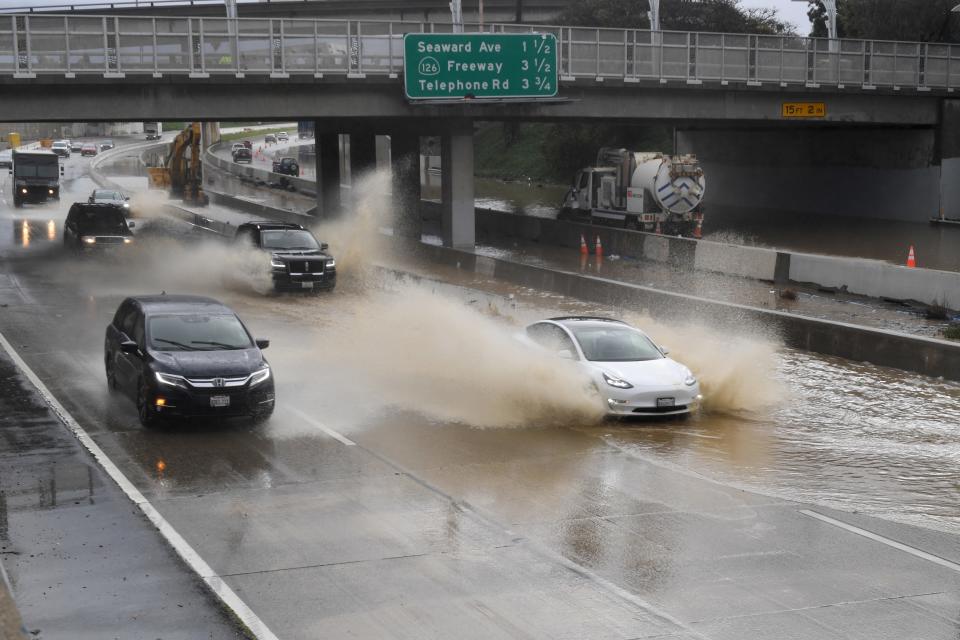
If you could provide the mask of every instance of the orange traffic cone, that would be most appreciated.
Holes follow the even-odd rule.
[[[588,255],[589,251],[583,234],[581,234],[580,243],[580,255]]]
[[[906,264],[907,268],[916,268],[916,262],[914,248],[911,244],[909,251]]]
[[[696,239],[702,239],[702,221],[698,220],[696,225],[693,231],[693,237]]]
[[[596,237],[595,250],[595,254],[598,259],[602,259],[603,254],[603,250],[600,238],[598,234]]]

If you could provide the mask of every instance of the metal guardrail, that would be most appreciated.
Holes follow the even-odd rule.
[[[309,19],[223,18],[39,15],[0,15],[0,74],[26,79],[44,75],[96,75],[118,78],[134,75],[187,75],[191,77],[266,75],[274,77],[338,75],[356,79],[371,76],[399,77],[403,70],[402,35],[412,32],[450,32],[449,23]],[[960,83],[960,45],[860,40],[833,40],[792,36],[608,29],[539,25],[489,24],[482,27],[471,24],[467,30],[503,33],[539,32],[556,34],[560,51],[560,81],[569,82],[583,78],[631,83],[645,81],[760,85],[771,84],[789,85],[953,91]]]

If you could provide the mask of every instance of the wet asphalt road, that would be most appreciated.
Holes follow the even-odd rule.
[[[397,403],[382,380],[393,380],[405,394],[404,380],[362,370],[372,362],[404,374],[418,370],[396,358],[398,341],[420,346],[416,332],[389,331],[404,322],[405,309],[377,302],[368,282],[347,282],[331,296],[277,298],[225,287],[212,273],[224,256],[162,238],[136,262],[75,262],[45,235],[52,211],[31,209],[25,248],[22,222],[4,208],[0,226],[14,231],[0,249],[0,331],[134,484],[280,638],[441,638],[956,638],[960,630],[960,548],[954,535],[827,509],[741,488],[743,482],[700,473],[683,463],[717,436],[701,423],[592,424],[540,418],[519,427],[477,428],[456,409],[482,398],[493,381],[480,369],[458,371],[454,352],[435,381],[452,398],[439,406]],[[102,333],[123,295],[184,287],[194,290],[215,295],[233,306],[257,336],[272,339],[267,355],[276,369],[279,409],[267,426],[206,423],[146,430],[139,425],[131,401],[107,393],[102,370]],[[36,494],[7,510],[15,545],[38,536],[29,521],[44,512],[39,481]],[[365,343],[338,344],[325,337],[343,335],[344,326],[369,324],[373,314],[387,327]],[[37,600],[23,607],[36,621],[63,614]],[[939,563],[883,542],[891,539],[941,558]],[[117,637],[148,637],[135,622],[128,622]],[[843,522],[883,537],[879,541],[842,527]],[[177,628],[162,637],[207,637]],[[743,457],[765,441],[739,442]],[[63,637],[104,637],[83,628]],[[423,308],[424,315],[449,313],[443,305]],[[36,441],[13,446],[32,451]]]

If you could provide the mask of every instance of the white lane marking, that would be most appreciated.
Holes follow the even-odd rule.
[[[284,405],[286,410],[294,414],[309,424],[314,427],[345,445],[355,447],[356,443],[334,430],[324,425],[299,409],[288,405]]]
[[[254,635],[259,640],[279,640],[250,608],[212,569],[203,559],[127,478],[55,397],[35,373],[19,355],[2,333],[0,333],[0,345],[24,375],[28,378],[60,420],[66,425],[127,496],[130,500],[134,502],[155,526],[164,538],[195,573],[199,575],[221,602],[229,608]]]
[[[905,552],[914,556],[934,563],[960,573],[960,564],[951,561],[869,531],[816,512],[808,510],[800,510],[800,513],[833,525],[848,531]]]

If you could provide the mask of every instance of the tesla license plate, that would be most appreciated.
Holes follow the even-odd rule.
[[[219,395],[215,396],[210,396],[210,407],[226,407],[230,405],[230,396],[226,395]]]
[[[314,282],[310,281],[311,282],[301,282],[301,285],[303,289],[310,289],[314,288]]]
[[[675,398],[671,397],[667,397],[665,398],[657,398],[657,407],[675,407]]]

